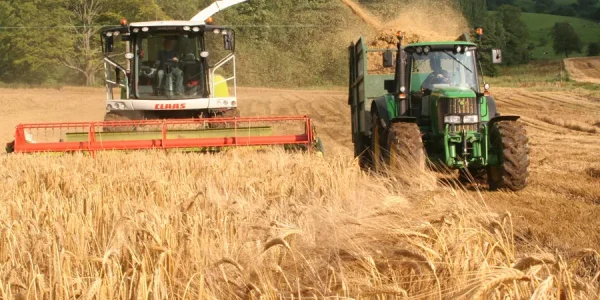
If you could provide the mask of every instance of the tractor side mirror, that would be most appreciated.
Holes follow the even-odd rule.
[[[394,66],[393,52],[390,50],[388,50],[384,52],[383,57],[383,65],[385,68],[389,68]]]
[[[384,88],[387,92],[391,94],[395,92],[396,86],[396,81],[392,79],[393,80],[385,80],[384,83]]]
[[[492,49],[492,60],[493,64],[501,64],[502,62],[502,50],[500,49]]]
[[[115,68],[115,78],[116,78],[115,82],[119,83],[121,81],[120,74],[120,70],[117,68]]]
[[[225,35],[223,35],[224,49],[227,50],[233,51],[234,49],[234,39],[233,32],[230,30],[229,29]]]
[[[113,36],[109,36],[111,37],[105,37],[105,52],[113,52],[114,50],[114,40]]]

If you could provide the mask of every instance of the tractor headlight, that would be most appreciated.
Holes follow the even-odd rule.
[[[461,117],[459,116],[455,116],[451,115],[449,116],[445,116],[444,118],[444,122],[448,124],[460,124],[461,122]]]
[[[478,116],[476,115],[465,115],[463,118],[463,123],[478,123]]]

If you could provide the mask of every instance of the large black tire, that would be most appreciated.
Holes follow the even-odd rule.
[[[384,129],[381,123],[381,121],[375,107],[372,109],[371,128],[372,130],[370,147],[371,161],[371,167],[375,172],[379,172],[383,170],[383,157],[384,159],[383,150],[384,150],[382,141],[383,141],[382,137],[384,134]]]
[[[498,121],[493,124],[490,129],[490,143],[492,147],[496,149],[499,154],[499,160],[498,165],[489,165],[487,171],[488,182],[490,190],[502,190],[519,191],[524,189],[528,183],[529,172],[528,168],[530,164],[529,155],[528,137],[522,124],[516,121]]]
[[[388,164],[392,170],[411,169],[421,171],[425,170],[426,166],[426,153],[422,139],[422,135],[420,129],[416,123],[391,123],[388,129],[386,159]]]

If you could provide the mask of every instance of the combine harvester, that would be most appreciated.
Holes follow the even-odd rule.
[[[478,59],[481,49],[464,34],[455,41],[423,42],[402,46],[402,35],[399,31],[396,49],[368,49],[363,37],[349,47],[350,62],[349,101],[351,108],[352,134],[355,156],[359,157],[361,166],[379,171],[390,167],[392,171],[410,168],[425,169],[427,159],[443,169],[458,169],[462,176],[487,177],[490,189],[523,190],[527,184],[529,161],[528,139],[518,116],[502,115],[497,112],[495,101],[489,92],[489,84],[483,82]],[[369,74],[368,55],[383,54],[383,67],[391,70],[386,74]],[[501,63],[501,51],[491,48],[493,63]],[[479,39],[484,32],[480,27],[477,31]],[[480,86],[480,78],[483,84],[483,92]]]
[[[239,117],[237,92],[234,30],[228,27],[213,25],[213,15],[219,11],[248,0],[224,0],[215,2],[188,21],[157,21],[128,24],[123,18],[119,27],[104,28],[100,33],[104,58],[106,97],[106,114],[103,122],[20,124],[16,127],[15,140],[6,146],[7,153],[62,152],[91,152],[112,150],[175,149],[189,151],[217,151],[224,148],[240,146],[282,146],[286,148],[323,152],[322,142],[316,136],[312,120],[306,116]],[[114,43],[119,36],[123,44]],[[121,58],[124,62],[120,64],[115,58]],[[120,54],[115,54],[118,47],[122,50]]]

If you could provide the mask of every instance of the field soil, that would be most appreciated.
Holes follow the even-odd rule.
[[[565,65],[570,74],[572,79],[580,82],[584,82],[600,84],[600,57],[583,57],[579,58],[573,58],[565,59]]]
[[[524,191],[517,193],[488,192],[484,183],[479,190],[474,186],[467,187],[472,195],[483,198],[489,207],[499,212],[510,211],[514,219],[519,241],[525,246],[530,242],[558,248],[585,247],[600,248],[600,134],[600,98],[577,92],[533,92],[523,89],[496,88],[492,92],[498,102],[498,110],[504,114],[520,114],[530,137],[531,157],[531,169],[530,186]],[[346,92],[342,90],[292,90],[257,88],[240,88],[239,93],[242,116],[309,115],[314,119],[319,136],[323,139],[327,156],[352,156],[349,111]],[[61,89],[0,89],[1,118],[0,139],[6,142],[11,141],[15,125],[21,122],[102,121],[104,110],[104,96],[102,89],[68,87]],[[581,60],[573,60],[581,71]]]

